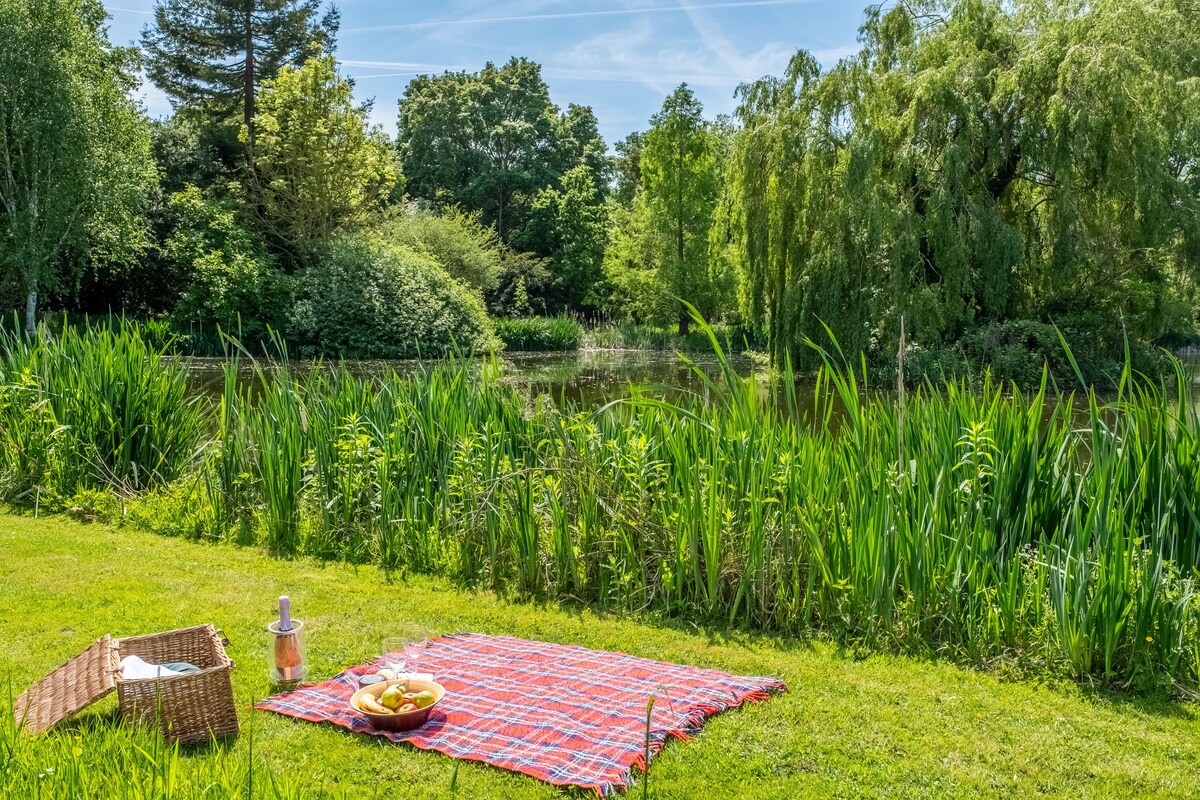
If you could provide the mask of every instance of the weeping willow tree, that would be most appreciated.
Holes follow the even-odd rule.
[[[808,53],[797,53],[783,76],[766,78],[739,89],[741,128],[731,154],[723,212],[736,249],[743,314],[761,326],[776,360],[829,323],[845,347],[866,351],[894,343],[900,314],[919,343],[938,345],[988,321],[1023,318],[1050,320],[1080,312],[1151,338],[1195,309],[1178,300],[1200,273],[1200,8],[1195,0],[912,0],[868,10],[859,52],[824,72]]]

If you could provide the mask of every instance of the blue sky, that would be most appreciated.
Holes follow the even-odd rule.
[[[867,0],[448,0],[444,2],[390,2],[386,0],[345,0],[339,4],[342,20],[337,54],[345,74],[354,78],[359,99],[374,98],[373,119],[394,135],[397,102],[414,74],[464,69],[475,71],[488,61],[501,62],[516,54],[540,62],[553,99],[563,109],[569,102],[593,106],[609,146],[632,130],[643,130],[667,93],[684,80],[693,88],[710,116],[734,110],[733,92],[738,83],[781,72],[796,49],[806,48],[827,66],[856,49],[856,36]],[[103,0],[112,18],[109,35],[115,43],[130,43],[151,18],[152,0]],[[146,86],[144,104],[153,117],[170,113],[170,103],[153,86]]]

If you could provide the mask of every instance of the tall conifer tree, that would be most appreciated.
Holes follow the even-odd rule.
[[[255,92],[261,81],[275,77],[283,66],[302,64],[314,41],[326,52],[332,51],[340,17],[335,7],[320,15],[321,0],[157,0],[154,10],[155,24],[142,31],[148,77],[179,106],[197,111],[217,123],[240,123],[252,131],[255,112]]]

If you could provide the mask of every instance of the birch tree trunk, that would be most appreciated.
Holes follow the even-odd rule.
[[[36,318],[37,296],[36,289],[31,289],[28,293],[26,300],[25,317],[25,329],[27,334],[32,337],[36,331]]]

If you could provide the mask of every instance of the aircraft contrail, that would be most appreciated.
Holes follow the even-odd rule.
[[[354,32],[429,28],[459,25],[469,25],[606,16],[651,14],[649,13],[673,13],[713,9],[729,9],[750,7],[796,5],[813,2],[816,0],[738,0],[731,2],[723,2],[704,4],[668,6],[636,9],[618,9],[549,13],[496,17],[471,17],[467,18],[392,24],[349,29]]]
[[[376,68],[399,70],[417,70],[413,74],[421,74],[446,70],[456,70],[464,67],[458,66],[417,62],[387,61],[354,59],[337,59],[342,66],[353,67]]]

